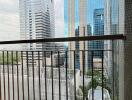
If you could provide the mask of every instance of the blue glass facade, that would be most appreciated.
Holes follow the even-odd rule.
[[[103,35],[104,33],[104,8],[99,8],[101,9],[95,9],[94,12],[94,33],[92,34],[97,35]]]
[[[79,42],[77,40],[75,44],[76,52],[76,68],[79,69],[80,69],[80,58],[79,53],[80,55],[79,46]],[[75,31],[75,36],[78,37],[79,37],[79,30],[77,28]]]
[[[94,20],[93,18],[94,22],[94,31],[93,35],[104,35],[104,8],[99,8],[101,9],[95,9],[94,12]],[[104,48],[104,42],[102,41],[93,41],[93,49],[100,50],[100,49],[103,50]],[[100,53],[102,52],[96,51],[98,52],[94,52],[94,56],[96,57],[100,57],[104,56]]]

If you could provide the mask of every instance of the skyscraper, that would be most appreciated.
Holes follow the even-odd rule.
[[[80,37],[89,35],[87,33],[87,0],[78,0],[79,5],[78,9],[79,15],[79,35]],[[87,48],[87,41],[80,41],[79,46],[80,47],[79,50],[86,50]],[[83,56],[83,52],[80,52],[79,56],[80,54],[80,70],[82,73],[83,69],[83,60],[82,62]],[[87,56],[85,56],[85,69],[87,72]],[[87,52],[84,52],[84,55],[87,55]]]
[[[97,36],[101,35],[104,35],[104,9],[102,8],[98,9],[95,9],[94,12],[94,31],[93,35],[99,35]],[[102,41],[93,41],[93,49],[99,50],[97,49],[103,50],[104,48],[104,42]],[[97,57],[102,57],[103,56],[100,51],[96,51],[95,53],[94,51],[94,56]]]
[[[87,27],[87,35],[90,35],[91,37],[92,33],[92,28],[90,24],[88,24]]]
[[[71,37],[75,37],[75,0],[68,0],[68,36]],[[69,42],[68,45],[68,50],[70,51],[69,54],[69,61],[68,59],[69,63],[69,68],[73,68],[74,64],[74,55],[72,51],[69,50],[75,50],[75,42]]]
[[[76,19],[75,14],[75,6],[77,6],[76,3],[77,1],[78,3],[79,4],[77,8],[78,8],[78,13],[79,21],[78,19],[79,27],[78,36],[86,36],[87,34],[87,0],[68,0],[68,36],[71,37],[75,37],[75,28],[76,24],[75,19],[76,21],[75,17]],[[80,54],[76,54],[79,56],[78,64],[80,64],[79,66],[81,71],[82,69],[83,71],[82,67],[83,66],[82,61],[82,52],[77,52]],[[73,53],[69,53],[69,66],[72,67],[74,63],[73,60],[74,62],[73,58],[74,59]],[[75,42],[70,42],[68,46],[69,50],[74,50],[76,49],[76,45]],[[85,47],[87,47],[86,43],[84,42],[79,42],[79,50],[85,50]]]
[[[55,32],[54,31],[54,0],[19,0],[20,2],[20,27],[21,39],[30,39],[28,40],[35,39],[41,39],[54,37]],[[49,50],[53,47],[50,46],[50,43],[31,43],[29,44],[25,44],[23,45],[23,49],[30,50]]]
[[[112,55],[110,52],[106,52],[104,55],[104,66],[108,71],[108,76],[111,77],[112,82],[114,82],[114,84],[111,83],[112,91],[112,95],[115,95],[111,98],[113,99],[122,100],[124,100],[124,90],[125,88],[130,86],[128,86],[128,82],[123,80],[125,75],[127,76],[127,72],[125,73],[124,74],[124,69],[127,69],[128,65],[129,67],[128,62],[131,66],[131,61],[128,61],[128,58],[130,59],[128,47],[130,47],[131,45],[130,46],[131,38],[129,42],[126,46],[122,41],[105,41],[104,44],[105,45],[104,48],[110,50],[112,50]],[[125,27],[124,29],[125,24],[128,25],[128,21],[126,24],[124,20],[126,18],[128,19],[132,17],[128,16],[127,17],[127,12],[126,13],[124,12],[125,4],[124,0],[105,0],[105,4],[104,23],[104,29],[105,35],[118,34],[124,34],[125,32]],[[128,97],[129,93],[127,91],[126,95],[125,100],[127,100],[126,97]],[[127,85],[124,89],[124,83],[125,81],[127,84]],[[127,51],[124,52],[124,49],[127,48]],[[124,58],[127,59],[125,62],[124,59]],[[125,6],[128,7],[128,5]],[[130,11],[126,10],[127,11],[129,12]],[[130,33],[129,36],[131,36]],[[130,89],[131,88],[127,89],[130,90]],[[128,1],[130,0],[126,0]],[[130,5],[130,2],[129,3]],[[129,46],[128,45],[129,43]],[[112,63],[113,62],[115,63]]]
[[[76,54],[76,68],[79,69],[80,69],[80,57],[79,52],[80,54],[79,47],[79,41],[77,41],[75,42]],[[75,36],[78,37],[79,37],[79,30],[77,28],[75,31]]]
[[[88,63],[88,67],[89,69],[92,68],[92,53],[89,51],[88,50],[88,54],[87,53],[88,58],[87,59]],[[87,34],[90,36],[92,36],[92,28],[90,24],[88,24],[87,27]],[[88,49],[89,50],[91,50],[93,46],[93,41],[88,41],[87,46]]]

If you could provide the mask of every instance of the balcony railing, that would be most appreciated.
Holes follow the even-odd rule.
[[[55,51],[0,51],[0,100],[101,100],[99,99],[106,100],[114,100],[116,91],[115,87],[116,81],[114,73],[115,69],[112,64],[108,69],[105,64],[105,54],[111,55],[111,60],[106,60],[111,62],[113,64],[114,59],[113,54],[113,49],[107,50],[103,49],[99,50],[88,49],[90,50],[77,50]],[[80,37],[58,38],[41,39],[35,40],[28,40],[8,41],[4,41],[0,42],[1,45],[11,44],[32,43],[58,42],[66,42],[87,41],[91,41],[98,40],[103,41],[105,40],[110,41],[125,40],[126,37],[123,35],[106,35],[102,36],[92,36]],[[95,57],[95,53],[102,54],[98,56],[97,54]],[[73,61],[73,64],[68,63]],[[78,57],[78,53],[81,57]]]

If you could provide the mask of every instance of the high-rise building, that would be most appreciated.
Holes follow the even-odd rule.
[[[110,2],[111,4],[110,0],[106,0],[105,2],[104,11],[104,35],[110,35],[111,33],[111,9],[110,6],[111,8]],[[112,53],[107,51],[108,52],[104,52],[104,67],[106,68],[106,72],[108,76],[108,77],[112,75],[112,71],[111,73],[112,67]],[[104,49],[107,50],[111,50],[112,48],[112,47],[111,43],[112,45],[111,41],[104,41]]]
[[[87,47],[89,51],[88,50],[87,58],[88,64],[87,62],[89,70],[91,67],[92,69],[92,54],[90,50],[92,49],[93,45],[93,41],[88,41],[87,45],[89,45]],[[87,34],[90,36],[92,36],[92,28],[90,24],[88,24],[87,27]]]
[[[21,39],[25,40],[25,39],[29,40],[34,39],[41,39],[54,37],[55,32],[54,27],[54,0],[19,0],[20,2],[20,27]],[[43,50],[48,51],[46,50],[51,50],[52,46],[50,46],[50,43],[31,43],[29,44],[24,44],[22,47],[27,50]]]
[[[127,55],[128,52],[124,52],[124,46],[126,47],[129,45],[123,45],[125,44],[121,41],[105,41],[104,44],[104,48],[108,50],[112,50],[112,52],[105,52],[104,55],[104,66],[106,69],[108,73],[108,77],[110,77],[110,81],[114,82],[114,84],[110,84],[112,88],[112,93],[110,94],[115,95],[111,98],[113,99],[120,100],[124,100],[124,73],[124,68],[126,68],[129,61],[128,60],[129,56],[130,58],[129,54]],[[125,29],[124,27],[125,25],[125,20],[124,22],[125,16],[128,19],[124,12],[125,4],[124,0],[105,0],[105,4],[104,23],[104,34],[106,35],[119,34],[123,34],[125,33]],[[127,60],[128,61],[124,61],[124,56]],[[128,92],[126,96],[127,98],[128,96]],[[126,24],[127,25],[128,25],[128,21]],[[131,39],[129,42],[130,43]],[[127,49],[129,52],[128,48]],[[128,1],[130,0],[126,0]],[[125,100],[127,100],[126,98]],[[130,16],[129,17],[130,19]],[[129,46],[130,48],[130,45]]]
[[[130,100],[132,97],[131,93],[132,88],[131,83],[132,85],[132,79],[131,75],[132,71],[132,62],[131,58],[132,60],[132,54],[131,56],[132,50],[132,1],[130,0],[121,0],[120,3],[121,6],[120,9],[122,12],[121,14],[120,12],[120,16],[121,18],[120,19],[122,23],[121,25],[120,28],[122,30],[119,31],[123,32],[120,34],[125,33],[127,34],[125,34],[127,37],[127,41],[125,42],[124,49],[125,47],[124,52],[125,56],[124,54],[125,59],[124,63],[125,67],[124,68],[122,67],[121,66],[122,70],[121,68],[121,73],[123,73],[124,70],[124,74],[121,74],[122,76],[119,78],[123,77],[122,79],[124,78],[124,82],[123,79],[122,82],[119,82],[119,86],[121,87],[124,83],[124,87],[120,88],[123,91],[124,89],[124,98],[122,95],[122,98],[126,100]],[[125,22],[125,27],[122,27],[121,26],[123,26],[123,22]],[[125,18],[121,16],[123,15],[125,14]],[[122,31],[124,28],[125,30],[126,31]],[[124,9],[125,7],[125,11]],[[123,93],[122,91],[121,93]]]
[[[90,24],[88,24],[87,27],[87,35],[92,35],[92,28]]]
[[[68,37],[75,37],[75,0],[67,0],[68,2]],[[69,64],[69,68],[73,68],[74,66],[74,55],[72,51],[73,50],[75,50],[75,42],[69,42],[68,45],[68,50],[70,51],[71,49],[71,52],[69,52],[69,61],[68,59]]]
[[[79,4],[77,8],[78,8],[78,13],[79,21],[78,19],[79,27],[78,36],[86,36],[87,34],[87,20],[86,22],[87,18],[87,0],[68,0],[68,36],[71,37],[75,37],[76,33],[75,35],[75,24],[76,26],[75,17],[76,19],[75,14],[75,10],[76,2],[78,2],[78,4]],[[70,53],[69,54],[69,67],[73,68],[74,64],[74,56],[72,52]],[[78,52],[79,54],[79,63],[77,64],[81,64],[77,66],[79,66],[81,71],[83,70],[82,54],[82,52]],[[83,42],[79,42],[79,50],[85,50],[85,48],[87,48],[86,42],[82,41]],[[68,46],[69,50],[75,50],[76,48],[76,43],[74,42],[70,42]]]
[[[79,47],[79,41],[77,41],[75,42],[76,54],[76,68],[79,69],[80,69],[80,57],[79,52],[80,54]],[[79,37],[79,30],[77,28],[75,31],[75,36],[78,37]]]
[[[78,7],[79,5],[78,9],[79,15],[78,14],[79,18],[79,35],[80,37],[85,36],[87,36],[87,0],[78,0],[78,5],[79,3]],[[80,47],[79,50],[86,50],[87,48],[87,41],[80,41],[79,46]],[[82,61],[83,57],[83,52],[80,52],[79,56],[80,54],[80,70],[82,73],[83,69],[83,59]],[[87,72],[87,56],[85,56],[85,69]],[[84,52],[84,55],[87,55],[87,52]]]
[[[97,36],[102,35],[104,35],[104,8],[99,8],[101,9],[95,9],[94,12],[94,20],[93,18],[94,22],[94,31],[93,35],[99,35]],[[103,50],[104,48],[104,42],[102,41],[93,41],[93,49],[98,50]],[[94,57],[102,57],[103,56],[101,52],[99,51],[95,51],[94,53]]]

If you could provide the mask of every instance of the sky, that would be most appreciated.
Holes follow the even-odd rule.
[[[19,0],[0,0],[0,41],[7,40],[11,40],[20,39],[20,30],[19,26],[20,28],[19,17]],[[64,4],[63,0],[55,0],[55,7],[54,5],[55,11],[55,27],[56,31],[55,34],[57,38],[58,36],[61,37],[64,35]]]
[[[18,0],[0,0],[0,41],[12,39],[19,39],[20,35],[19,37],[20,34],[19,33],[19,14],[18,10],[19,12],[18,5]]]
[[[58,37],[64,37],[64,27],[65,29],[64,20],[64,0],[54,0],[55,4],[55,8],[54,6],[55,10],[55,36]]]

